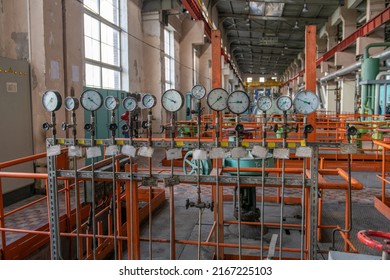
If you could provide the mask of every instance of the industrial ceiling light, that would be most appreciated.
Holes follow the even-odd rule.
[[[302,12],[305,13],[309,12],[309,9],[308,11],[306,0],[305,0],[303,6]]]
[[[293,29],[295,30],[299,29],[298,21],[296,21],[294,26]]]

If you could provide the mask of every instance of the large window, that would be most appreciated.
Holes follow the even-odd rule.
[[[173,32],[167,29],[164,29],[164,41],[165,63],[165,90],[171,89],[175,87],[175,73],[174,52],[174,36]]]
[[[91,87],[113,89],[121,89],[121,59],[120,55],[121,51],[121,36],[119,8],[119,0],[84,0],[85,9],[84,18],[84,34],[85,56],[86,66],[85,64],[86,80],[86,86]]]

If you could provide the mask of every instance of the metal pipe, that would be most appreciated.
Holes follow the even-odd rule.
[[[169,187],[169,195],[170,205],[169,209],[170,215],[170,259],[175,261],[176,257],[176,245],[175,241],[176,237],[175,233],[174,204],[174,185],[173,185]],[[175,148],[174,147],[175,129],[175,112],[171,112],[171,149]],[[175,176],[174,175],[174,159],[172,159],[171,162],[171,177]]]
[[[149,213],[148,222],[149,226],[148,227],[148,233],[150,241],[152,238],[152,193],[153,189],[151,184],[149,187],[149,200],[148,215]],[[148,141],[150,147],[152,144],[152,109],[150,109],[148,113],[148,120],[147,118],[148,124]],[[153,258],[152,248],[153,246],[151,240],[149,243],[149,259],[152,260]],[[149,176],[151,179],[152,175],[152,159],[150,156],[149,161]]]
[[[284,206],[284,200],[285,180],[285,160],[286,159],[282,158],[282,164],[281,169],[282,167],[281,180],[281,199],[280,216],[279,245],[280,248],[282,248],[283,238],[283,226]],[[287,128],[287,113],[285,110],[283,113],[283,148],[286,148]],[[280,250],[279,253],[279,258],[281,261],[282,257],[282,250]]]
[[[198,105],[197,106],[198,113],[197,124],[197,146],[199,150],[201,146],[200,138],[201,130],[200,132],[201,118],[201,101],[199,98],[197,101]],[[198,236],[198,243],[197,254],[198,260],[200,260],[201,242],[201,237],[202,217],[202,213],[203,209],[199,207],[199,215]],[[201,200],[201,195],[200,174],[200,161],[201,160],[197,159],[197,193],[198,197],[197,200],[197,204],[200,205],[202,201]]]
[[[343,68],[328,75],[321,78],[320,81],[322,83],[335,79],[335,78],[343,76],[348,74],[359,69],[361,67],[362,63],[362,61],[359,61]],[[382,61],[386,60],[386,59],[390,58],[390,50],[387,50],[379,54],[372,56],[372,58],[378,58]]]
[[[92,157],[91,160],[91,171],[92,175],[91,182],[91,203],[92,223],[92,227],[93,237],[92,242],[93,242],[92,246],[93,250],[93,259],[96,260],[96,223],[95,214],[96,216],[95,209],[95,180],[94,182],[95,176],[94,161],[94,157]],[[95,144],[95,112],[91,110],[91,129],[92,127],[91,134],[91,146],[92,148]]]
[[[219,234],[219,224],[220,220],[219,205],[219,197],[220,193],[219,186],[219,162],[218,164],[219,159],[215,159],[216,177],[216,186],[215,184],[216,192],[216,198],[215,196],[216,203],[215,207],[216,211],[216,236],[215,240],[217,245],[216,250],[216,259],[219,260],[220,258]],[[220,112],[216,110],[215,129],[215,144],[217,148],[218,148],[220,144],[219,141],[220,136],[219,125],[219,116]]]
[[[114,249],[114,259],[117,260],[118,258],[118,254],[117,250],[118,245],[117,236],[117,215],[116,210],[117,212],[116,201],[116,177],[115,159],[115,155],[113,152],[112,157],[112,177],[113,175],[112,184],[112,211],[113,223]],[[112,145],[115,145],[116,128],[111,130],[112,134]],[[115,110],[111,111],[111,124],[115,123]]]
[[[241,194],[240,189],[241,191],[240,178],[240,160],[241,159],[237,158],[237,182],[238,202],[237,206],[238,210],[238,244],[239,260],[243,259],[242,258],[242,252],[241,225]],[[240,147],[239,139],[240,135],[238,129],[236,129],[236,147]],[[237,127],[240,123],[240,119],[239,115],[236,115],[236,125]]]
[[[375,84],[375,97],[374,114],[377,115],[378,115],[379,107],[379,102],[380,88],[380,84]],[[376,77],[376,80],[380,80],[381,78],[381,77],[385,76],[390,75],[390,72],[384,71],[380,72],[379,72]],[[384,106],[386,106],[386,95],[385,98]],[[387,89],[387,84],[385,84],[384,85]],[[384,112],[386,111],[382,111],[382,114],[386,113]]]
[[[261,210],[260,217],[261,221],[260,238],[260,248],[261,254],[260,253],[260,258],[262,261],[264,257],[263,253],[263,249],[264,227],[264,212],[265,208],[264,204],[265,188],[265,158],[263,158],[262,161],[262,168],[261,197]],[[266,111],[263,112],[262,123],[262,147],[266,148],[266,141],[267,133],[266,129],[267,121],[267,115]]]
[[[305,200],[306,176],[306,167],[307,169],[306,162],[306,158],[303,158],[303,166],[302,181],[302,185],[301,204],[302,204],[301,209],[301,248],[300,257],[302,261],[304,258],[304,250],[305,230],[305,209],[306,207]],[[303,127],[305,127],[307,123],[307,115],[304,115],[303,123]],[[306,132],[305,135],[305,141],[307,137],[307,136]]]
[[[133,173],[132,158],[130,154],[129,157],[129,169],[130,177],[129,182],[130,180],[130,187],[129,185],[130,190],[130,194],[129,198],[130,202],[127,206],[128,208],[130,205],[130,217],[127,218],[127,223],[131,224],[130,225],[130,236],[131,240],[130,253],[130,257],[129,259],[133,260],[134,258],[134,241],[133,216],[134,216],[132,204],[133,202],[133,189],[132,191],[133,185]],[[128,144],[132,145],[133,137],[133,124],[132,120],[131,111],[127,111],[129,112],[129,139],[130,143]]]

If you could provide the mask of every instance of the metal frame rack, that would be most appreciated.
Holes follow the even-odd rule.
[[[60,259],[59,245],[58,245],[60,233],[57,224],[59,216],[58,210],[55,206],[58,194],[56,190],[57,186],[57,179],[66,180],[71,180],[75,178],[86,181],[90,180],[103,181],[130,182],[130,179],[136,188],[138,183],[150,179],[150,174],[132,171],[132,177],[129,172],[96,172],[89,170],[56,170],[55,163],[55,156],[48,156],[48,186],[51,204],[50,211],[50,229],[52,259]],[[316,143],[303,141],[302,143],[288,143],[288,147],[292,148],[296,148],[300,146],[308,146],[312,151],[310,158],[310,174],[304,183],[308,190],[309,197],[308,202],[307,209],[309,220],[305,223],[305,227],[306,243],[304,251],[307,259],[317,259],[318,201],[318,153],[319,147],[338,147],[339,143]],[[282,183],[282,178],[278,177],[273,178],[269,177],[264,178],[247,176],[240,176],[240,182],[242,187],[255,186],[261,186],[263,179],[265,186],[280,186]],[[195,183],[199,180],[200,184],[210,186],[216,184],[215,175],[175,175],[175,183]],[[90,146],[90,140],[86,139],[81,139],[74,141],[74,139],[56,139],[50,138],[46,140],[49,148],[56,143],[68,147],[76,144],[86,147]],[[132,141],[117,139],[114,144],[120,146],[132,144],[136,148],[142,147],[151,142],[147,139],[137,139]],[[236,176],[220,175],[218,183],[220,187],[234,185],[238,182]],[[170,139],[152,139],[151,144],[152,148],[170,148],[172,144]],[[174,147],[181,148],[191,148],[198,144],[193,141],[186,141],[182,139],[174,139]],[[291,187],[301,187],[303,183],[302,179],[290,178],[287,177],[283,179],[285,185]],[[172,178],[172,174],[166,174],[152,173],[151,177],[158,181],[168,182]],[[106,147],[113,144],[112,140],[96,140],[96,145]],[[214,142],[201,142],[201,147],[205,149],[210,149],[216,146]],[[256,141],[252,142],[246,141],[244,145],[247,149],[251,149],[256,145]],[[226,149],[234,148],[232,143],[221,142]],[[213,244],[201,244],[222,247],[222,248],[227,244],[221,243],[217,245],[215,241]],[[268,143],[269,146],[277,147],[282,143]],[[139,235],[132,240],[128,240],[130,244],[135,240],[139,240]],[[133,244],[138,249],[139,245]],[[133,205],[127,205],[132,209]],[[119,235],[117,238],[122,239]]]

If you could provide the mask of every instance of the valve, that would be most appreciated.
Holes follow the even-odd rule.
[[[65,131],[69,128],[73,127],[73,125],[65,123],[64,121],[61,126],[61,128],[64,132]]]
[[[141,126],[143,129],[147,129],[149,126],[148,121],[142,121]]]
[[[47,122],[46,122],[43,124],[42,125],[43,130],[47,131],[53,126]]]
[[[304,135],[306,139],[308,135],[308,134],[312,133],[314,129],[312,125],[311,124],[307,124],[306,126],[305,124],[304,131]]]
[[[357,129],[353,126],[348,126],[347,129],[347,136],[355,136],[357,133]]]
[[[127,133],[128,132],[130,128],[129,125],[125,124],[121,127],[121,129],[123,134]]]
[[[210,209],[212,212],[214,209],[214,204],[213,202],[209,203],[201,202],[196,202],[198,203],[193,202],[188,199],[186,199],[186,206],[185,204],[186,209],[191,208],[189,207],[194,207],[200,209]]]
[[[111,123],[109,126],[109,130],[112,131],[118,130],[117,129],[118,127],[116,123]]]
[[[90,130],[91,132],[93,128],[91,124],[88,123],[84,125],[84,128],[85,130],[90,132]]]
[[[120,118],[125,121],[128,121],[129,119],[129,111],[127,111],[123,114],[122,114]]]
[[[235,128],[235,131],[239,133],[243,133],[244,131],[244,126],[241,124],[237,124]]]
[[[278,130],[279,129],[278,124],[276,124],[272,127],[271,125],[270,129],[272,130],[276,133]]]

